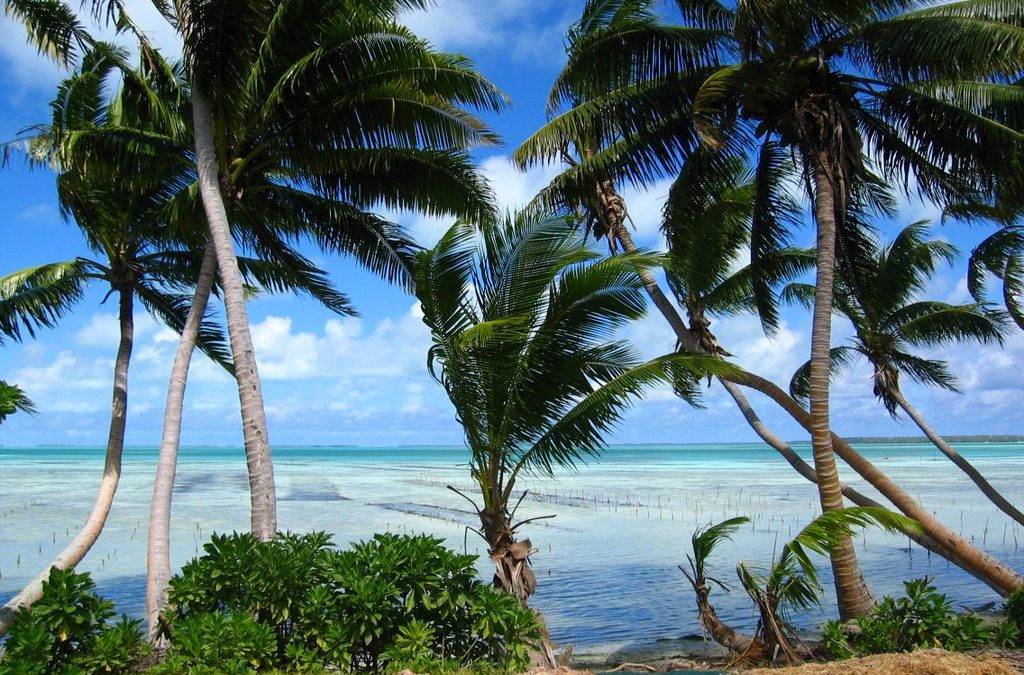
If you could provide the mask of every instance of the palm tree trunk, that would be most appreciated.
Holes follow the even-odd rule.
[[[925,534],[940,544],[944,551],[939,553],[1004,596],[1015,590],[1024,586],[1024,578],[997,559],[978,549],[957,533],[937,520],[931,512],[922,506],[879,469],[866,459],[842,438],[833,433],[832,440],[834,451],[851,468],[876,489],[900,511],[920,524]],[[798,404],[791,396],[769,380],[748,372],[728,378],[733,382],[759,391],[774,401],[805,429],[811,430],[811,419],[809,413]]]
[[[812,318],[809,388],[812,450],[822,512],[841,509],[845,506],[831,440],[829,404],[831,331],[836,235],[836,186],[834,172],[829,171],[830,157],[823,149],[814,155],[815,193],[814,205],[817,228],[817,264],[815,294]],[[874,606],[874,599],[862,575],[854,550],[851,537],[843,536],[830,551],[840,617],[844,620],[869,614]]]
[[[220,186],[211,107],[203,88],[198,82],[192,82],[192,102],[196,148],[196,161],[199,186],[221,277],[228,329],[239,396],[250,489],[252,534],[262,541],[270,540],[276,534],[276,496],[272,461],[262,391],[250,333],[243,287]]]
[[[810,482],[817,484],[817,473],[790,446],[767,427],[759,417],[740,388],[732,382],[719,378],[720,382],[736,403],[747,422],[764,441],[772,447],[803,477]],[[922,533],[914,530],[901,528],[901,531],[918,544],[927,550],[947,558],[948,554],[939,543]],[[841,484],[843,496],[858,506],[878,508],[889,508],[847,485]]]
[[[528,605],[529,598],[536,589],[537,581],[528,559],[529,555],[534,552],[528,539],[521,542],[516,541],[507,513],[502,504],[493,509],[486,506],[480,513],[482,530],[489,547],[489,556],[495,566],[493,585],[498,589],[516,596],[524,607]]]
[[[873,607],[873,598],[861,573],[855,555],[851,538],[845,537],[831,555],[835,578],[840,615],[844,619],[869,613]],[[696,340],[659,286],[649,270],[641,270],[641,279],[655,304],[672,327],[682,350],[698,353],[702,351]],[[825,452],[815,451],[815,464],[823,509],[830,510],[843,507],[842,490],[831,449],[827,447]],[[601,216],[622,246],[624,251],[631,252],[637,250],[621,216],[623,209],[614,207],[617,197],[609,181],[598,188],[598,199],[602,209]],[[828,304],[826,325],[830,330],[831,298],[831,267],[828,278]],[[829,434],[827,400],[824,410],[825,434]],[[824,337],[826,359],[829,351],[828,341],[830,337],[827,333]],[[834,269],[834,226],[832,232],[832,266]],[[812,364],[814,338],[812,333]],[[827,381],[824,391],[827,399]],[[826,361],[826,379],[828,365]]]
[[[938,434],[931,427],[919,412],[909,403],[898,389],[890,389],[888,393],[898,402],[900,406],[942,453],[967,475],[988,499],[999,509],[1018,523],[1024,525],[1024,514],[1015,507],[966,459],[961,455]]]
[[[119,291],[119,310],[120,340],[114,369],[112,406],[104,470],[95,504],[86,522],[69,544],[51,561],[50,565],[0,609],[0,636],[7,632],[19,608],[30,606],[42,596],[43,582],[47,580],[53,567],[63,570],[71,568],[81,561],[99,537],[111,508],[120,477],[126,423],[128,371],[133,343],[133,289],[122,287]]]
[[[213,284],[216,268],[216,257],[213,244],[208,242],[200,270],[192,303],[181,336],[173,364],[169,384],[151,508],[147,553],[147,585],[146,598],[149,641],[154,642],[159,639],[160,615],[166,605],[168,584],[171,576],[170,549],[170,522],[172,498],[180,436],[183,405],[189,366]]]
[[[974,547],[971,543],[940,522],[880,470],[862,456],[839,436],[832,434],[833,450],[856,472],[902,512],[922,525],[926,538],[914,539],[921,545],[953,563],[1004,596],[1024,585],[1024,580],[1000,561]],[[645,269],[641,273],[641,278],[655,305],[673,329],[681,349],[693,353],[701,353],[699,345],[672,304],[661,290],[650,271]],[[733,383],[759,391],[777,404],[809,432],[811,427],[809,413],[774,383],[750,372],[745,372],[727,380]],[[626,252],[637,250],[624,223],[619,221],[615,230],[616,237]],[[924,542],[934,543],[934,549]]]
[[[709,601],[710,589],[706,580],[702,579],[690,580],[696,594],[700,625],[716,642],[751,662],[765,662],[771,657],[771,653],[763,641],[757,638],[740,633],[721,620],[713,606]]]

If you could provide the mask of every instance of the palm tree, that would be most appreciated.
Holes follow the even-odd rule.
[[[16,412],[22,412],[28,414],[36,414],[37,411],[34,404],[19,386],[8,384],[5,380],[0,380],[0,424],[8,417]]]
[[[1019,204],[1020,200],[1001,198],[995,204],[973,203],[957,204],[947,208],[942,218],[962,218],[970,222],[981,220],[995,223],[999,228],[974,247],[968,261],[968,290],[978,303],[989,302],[989,284],[993,277],[1001,283],[999,299],[1018,328],[1024,331],[1024,208]]]
[[[203,320],[205,307],[193,311],[184,292],[203,279],[212,283],[212,264],[199,274],[199,263],[188,249],[189,236],[196,223],[195,208],[187,209],[193,176],[188,170],[191,164],[174,153],[176,132],[185,127],[175,123],[174,106],[180,104],[180,85],[172,69],[154,52],[145,53],[141,70],[129,69],[120,50],[96,43],[83,57],[81,69],[62,83],[54,102],[52,123],[30,128],[14,145],[24,148],[33,163],[55,167],[59,172],[58,191],[64,216],[74,219],[102,260],[79,259],[32,268],[3,278],[0,296],[0,331],[17,340],[43,326],[51,326],[81,298],[85,285],[97,280],[106,281],[119,296],[122,345],[116,364],[114,409],[105,472],[96,508],[87,526],[53,564],[63,567],[76,565],[99,535],[118,483],[125,422],[127,369],[130,358],[134,300],[139,299],[161,321],[181,332],[187,328],[193,342],[230,370],[232,365],[218,328]],[[241,259],[251,289],[302,290],[336,312],[351,313],[346,298],[335,290],[321,273],[283,241],[273,247],[273,260]],[[5,610],[32,603],[39,591],[34,582],[6,606]],[[118,77],[123,84],[109,101],[104,100],[104,90]]]
[[[464,150],[468,145],[495,140],[482,123],[459,106],[468,105],[494,109],[504,106],[504,98],[460,57],[437,53],[394,22],[398,11],[423,2],[290,1],[270,0],[247,4],[241,13],[228,0],[183,0],[166,13],[183,37],[192,102],[197,176],[223,286],[241,405],[251,493],[253,533],[265,540],[276,532],[275,490],[262,396],[248,331],[244,295],[231,240],[229,221],[245,216],[267,219],[264,207],[273,206],[281,219],[275,227],[328,217],[352,223],[367,217],[356,208],[380,204],[438,212],[486,212],[486,188],[472,169]],[[333,246],[381,262],[383,245],[373,229],[349,227]],[[396,270],[393,259],[383,269]],[[433,196],[424,200],[428,185]]]
[[[1005,5],[972,0],[900,14],[907,3],[857,1],[841,5],[745,2],[732,9],[719,3],[678,1],[683,17],[717,52],[702,63],[739,56],[738,62],[718,69],[694,87],[702,62],[670,50],[631,51],[629,42],[596,39],[575,55],[555,92],[564,100],[570,91],[604,92],[604,106],[577,106],[549,126],[570,130],[602,115],[617,122],[617,111],[645,106],[651,113],[610,142],[591,160],[578,163],[567,179],[578,185],[589,177],[622,177],[642,185],[665,173],[674,173],[695,145],[695,129],[707,145],[749,148],[756,156],[758,192],[751,260],[756,268],[777,248],[787,229],[772,212],[781,188],[780,170],[805,178],[818,228],[817,302],[812,332],[811,415],[780,397],[779,403],[811,431],[822,506],[826,510],[842,507],[841,488],[835,467],[828,411],[828,367],[830,302],[837,228],[844,228],[857,185],[863,183],[865,152],[870,152],[887,179],[913,175],[925,195],[944,202],[990,188],[1005,167],[1016,166],[1022,135],[983,116],[987,102],[1002,94],[989,78],[1015,74],[1021,67],[1024,42],[1006,37],[1019,31],[1020,17]],[[834,563],[844,616],[868,612],[872,602],[846,542]],[[549,129],[528,141],[544,155],[556,147]],[[743,376],[741,383],[770,391],[756,376]],[[949,86],[948,80],[979,80]],[[757,293],[765,298],[766,284]]]
[[[1003,318],[978,304],[953,305],[934,301],[915,301],[914,296],[922,290],[941,260],[952,262],[957,250],[950,244],[939,240],[925,241],[927,223],[917,222],[903,229],[890,245],[876,248],[870,263],[845,264],[841,260],[835,305],[837,311],[850,320],[855,332],[850,345],[832,348],[831,355],[833,374],[839,373],[859,356],[866,358],[874,368],[874,392],[893,418],[901,408],[948,459],[959,467],[997,507],[1019,523],[1024,524],[1024,515],[993,487],[981,473],[930,427],[918,410],[909,403],[899,387],[901,374],[919,383],[957,391],[957,385],[945,362],[913,355],[913,347],[932,347],[962,341],[974,341],[982,344],[1001,343],[1004,330]],[[809,364],[804,364],[794,375],[790,390],[799,400],[806,397]],[[813,289],[803,287],[805,298]]]
[[[810,554],[828,555],[836,540],[851,535],[851,528],[878,525],[889,531],[919,531],[918,523],[884,509],[859,507],[842,509],[821,514],[806,526],[774,556],[764,572],[744,561],[737,562],[736,572],[741,585],[756,607],[760,619],[753,635],[744,635],[721,620],[710,601],[712,583],[728,591],[727,584],[707,573],[707,561],[717,547],[732,536],[738,528],[750,522],[747,517],[736,517],[698,529],[691,536],[692,555],[687,555],[688,567],[678,566],[695,591],[701,626],[717,641],[750,662],[770,662],[799,663],[813,655],[800,640],[790,620],[791,611],[809,609],[818,604],[822,589]]]
[[[112,409],[103,477],[94,507],[85,525],[43,572],[0,610],[0,631],[5,631],[18,607],[29,605],[41,596],[42,584],[53,566],[64,570],[77,564],[93,545],[103,528],[119,482],[127,416],[128,370],[133,343],[134,303],[138,299],[157,317],[179,330],[184,325],[188,299],[175,291],[189,285],[189,265],[181,265],[175,241],[168,239],[169,227],[162,217],[163,196],[166,190],[161,174],[138,175],[137,165],[124,165],[125,175],[83,171],[79,166],[65,164],[58,177],[58,193],[64,217],[76,221],[90,247],[102,256],[96,260],[83,258],[29,268],[0,278],[0,330],[16,341],[44,326],[51,327],[82,298],[86,285],[98,281],[106,284],[117,298],[120,339],[115,361]],[[87,113],[87,122],[120,126],[124,99],[117,99],[106,109],[101,103],[101,83],[117,66],[117,55],[102,49],[83,58],[83,70],[63,85],[55,108],[55,122],[50,134],[35,136],[31,146],[37,153],[50,154],[42,145],[54,142],[62,125],[78,113]],[[208,354],[226,364],[230,363],[217,329],[208,324],[200,326],[201,345]]]
[[[603,259],[583,247],[583,236],[567,219],[523,213],[477,235],[469,223],[456,223],[434,248],[419,254],[416,269],[417,293],[434,340],[427,359],[432,376],[445,388],[466,435],[473,481],[478,485],[482,506],[472,500],[480,520],[480,531],[496,569],[494,585],[516,595],[525,605],[537,582],[529,566],[530,540],[518,540],[520,527],[536,518],[515,522],[516,507],[509,504],[524,471],[552,475],[556,467],[570,467],[587,457],[597,456],[604,447],[603,437],[645,385],[729,370],[728,364],[708,357],[677,354],[642,364],[632,347],[615,337],[617,329],[646,311],[637,267],[651,265],[651,259],[635,254]],[[682,393],[694,401],[695,386]]]

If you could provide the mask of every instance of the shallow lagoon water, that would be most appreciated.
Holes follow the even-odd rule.
[[[533,602],[545,615],[555,641],[575,643],[577,651],[609,651],[625,645],[699,633],[692,592],[676,565],[684,564],[693,528],[741,514],[754,519],[710,561],[716,577],[733,581],[736,561],[767,562],[774,551],[817,513],[817,492],[768,447],[754,444],[614,447],[599,460],[553,479],[530,477],[522,485],[529,490],[517,517],[557,516],[527,525],[523,531],[539,550],[533,559],[540,585]],[[449,484],[471,495],[465,449],[429,447],[377,448],[283,447],[274,449],[281,528],[297,531],[327,530],[340,545],[383,531],[428,533],[443,537],[451,547],[483,555],[483,542],[466,527],[476,525],[471,505],[445,486]],[[102,469],[103,449],[70,447],[0,448],[0,596],[10,597],[60,550],[89,512]],[[971,483],[930,445],[862,445],[862,451],[944,521],[1019,570],[1024,569],[1024,531],[986,502]],[[241,448],[183,448],[175,488],[171,559],[176,568],[197,554],[211,533],[249,528],[247,482]],[[126,449],[121,486],[106,529],[79,569],[92,572],[102,591],[130,615],[141,616],[144,609],[145,541],[156,448]],[[871,530],[856,543],[865,572],[877,594],[898,594],[903,580],[928,575],[958,604],[973,607],[1000,600],[992,590],[943,560],[908,544],[906,538]],[[1015,504],[1024,504],[1024,444],[968,444],[959,448]],[[728,594],[716,591],[712,598],[723,618],[747,629],[757,622],[744,595],[736,590]],[[797,617],[809,629],[833,613],[831,589],[826,588],[821,610]],[[844,480],[877,498],[847,467],[839,465]],[[485,559],[480,571],[490,578]],[[810,449],[796,448],[807,458]]]

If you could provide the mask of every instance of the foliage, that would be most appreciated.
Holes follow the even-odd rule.
[[[997,626],[996,639],[996,644],[1001,647],[1012,648],[1024,647],[1024,589],[1017,589],[1008,595],[1005,602],[1006,619]]]
[[[314,533],[302,535],[286,534],[263,544],[248,534],[215,535],[205,547],[205,555],[188,563],[170,585],[171,648],[162,669],[168,672],[233,672],[251,669],[286,668],[308,673],[331,667],[373,672],[409,668],[421,672],[471,667],[522,669],[528,664],[527,645],[541,634],[535,615],[511,598],[478,581],[474,557],[453,553],[433,537],[380,534],[345,551],[333,549],[328,534]]]
[[[924,578],[905,582],[906,597],[895,599],[886,596],[871,615],[853,619],[858,630],[849,635],[838,622],[829,622],[824,629],[824,647],[828,653],[837,658],[884,653],[912,651],[916,649],[938,647],[951,651],[963,651],[980,647],[992,641],[997,636],[992,628],[986,626],[980,617],[970,613],[956,613],[945,595],[939,593],[929,578]]]
[[[854,507],[825,512],[808,524],[790,541],[786,543],[765,569],[741,561],[737,565],[737,575],[741,585],[754,603],[760,618],[754,639],[764,645],[766,653],[792,661],[799,660],[794,645],[800,643],[788,618],[793,609],[806,609],[818,603],[822,589],[810,553],[825,556],[840,538],[850,536],[852,529],[877,525],[891,531],[918,527],[914,521],[879,507]],[[730,539],[738,528],[750,521],[746,517],[737,517],[695,531],[691,539],[692,555],[688,555],[689,571],[679,566],[697,594],[703,620],[714,613],[707,604],[710,582],[728,591],[723,582],[706,574],[706,561],[722,542]]]
[[[43,586],[43,595],[32,607],[20,609],[10,630],[6,644],[6,656],[0,663],[0,675],[41,675],[51,673],[126,673],[132,671],[145,652],[145,643],[140,631],[141,622],[123,617],[117,624],[110,621],[115,615],[113,604],[93,593],[95,585],[88,574],[53,568]]]
[[[914,350],[970,341],[982,344],[1001,344],[1005,330],[1004,316],[984,305],[973,303],[955,305],[943,302],[919,300],[916,296],[925,289],[942,262],[953,263],[957,249],[946,241],[925,239],[927,224],[922,221],[906,226],[889,245],[863,238],[863,252],[855,259],[840,258],[834,308],[851,322],[855,332],[848,345],[831,349],[831,367],[833,376],[849,367],[857,356],[862,356],[874,366],[874,390],[892,416],[897,414],[900,376],[905,376],[917,383],[958,391],[957,383],[944,361],[916,356]],[[809,365],[808,361],[798,369],[790,385],[791,393],[800,400],[807,400],[809,385]],[[813,287],[795,284],[792,291],[806,298],[813,297]]]
[[[9,384],[5,380],[0,380],[0,424],[10,415],[16,412],[23,412],[29,414],[36,414],[36,409],[34,404],[28,397],[18,386]]]

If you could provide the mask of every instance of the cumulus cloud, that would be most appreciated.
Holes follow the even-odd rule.
[[[491,3],[479,3],[472,0],[440,0],[425,11],[409,12],[402,20],[417,34],[443,49],[493,53],[504,55],[520,63],[547,64],[565,59],[563,42],[565,27],[578,17],[582,2],[570,2],[554,5],[546,0],[503,0]],[[552,12],[552,7],[558,7],[560,11]]]
[[[27,43],[25,28],[21,24],[7,16],[0,20],[0,59],[19,90],[8,94],[17,97],[36,92],[51,92],[65,73],[51,58],[38,54],[35,48]],[[179,58],[181,53],[180,41],[173,29],[159,13],[150,0],[125,0],[125,8],[154,45],[160,49],[169,59]],[[92,34],[100,40],[111,41],[132,47],[132,41],[119,37],[111,26],[95,24],[84,7],[79,8],[78,3],[71,3],[78,13],[80,20]]]

